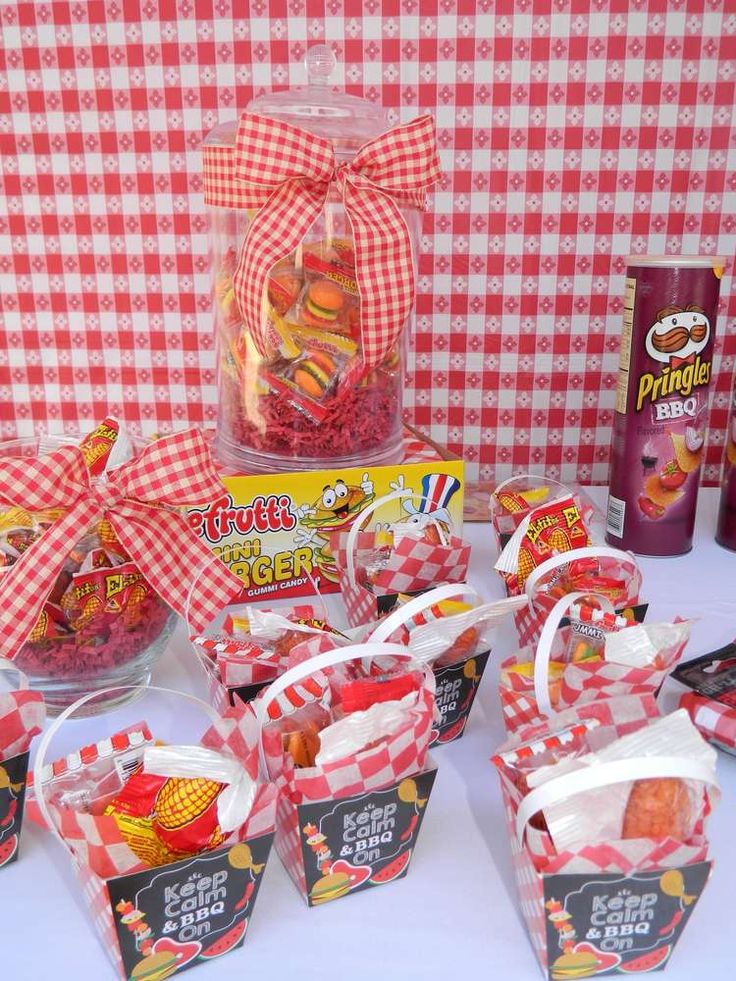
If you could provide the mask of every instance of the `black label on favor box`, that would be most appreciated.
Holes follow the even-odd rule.
[[[272,683],[273,679],[268,680],[245,685],[236,686],[227,688],[228,698],[230,706],[236,706],[238,703],[237,698],[245,703],[252,701],[258,694],[263,689]]]
[[[118,940],[126,974],[131,978],[164,977],[192,966],[199,961],[213,959],[237,947],[243,942],[274,835],[269,834],[192,858],[108,880],[108,886]]]
[[[653,971],[665,965],[706,884],[711,868],[711,862],[702,862],[662,871],[638,873],[630,876],[616,874],[544,875],[544,889],[549,975],[555,981],[571,978]]]
[[[420,773],[397,782],[386,789],[339,799],[299,805],[297,809],[309,905],[317,905],[353,892],[389,882],[404,875],[408,868],[435,778],[437,768],[433,766]]]
[[[731,643],[717,650],[679,665],[672,671],[672,677],[694,690],[699,694],[722,702],[732,707],[736,707],[736,643]]]
[[[0,868],[13,862],[17,857],[23,814],[29,753],[26,752],[0,763]]]
[[[436,704],[442,718],[433,745],[446,743],[458,738],[462,735],[490,653],[487,651],[455,664],[445,667],[435,668],[434,672],[436,684]]]

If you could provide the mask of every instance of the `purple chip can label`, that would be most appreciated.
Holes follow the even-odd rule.
[[[617,547],[648,555],[677,555],[691,550],[696,503],[705,439],[720,280],[725,260],[717,258],[661,259],[642,257],[628,260],[617,394],[612,443],[612,458],[607,519],[607,541]]]

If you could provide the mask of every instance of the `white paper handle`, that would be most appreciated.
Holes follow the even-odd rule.
[[[571,606],[580,600],[587,597],[594,597],[601,605],[606,612],[614,613],[613,605],[607,597],[588,592],[573,592],[562,597],[555,605],[546,619],[541,632],[534,659],[534,679],[535,697],[541,714],[548,717],[554,714],[549,691],[549,666],[553,642],[561,621]]]
[[[518,843],[522,846],[527,823],[534,815],[544,808],[586,791],[641,779],[676,778],[695,780],[717,788],[718,784],[715,772],[701,761],[689,757],[669,756],[658,756],[596,763],[595,767],[586,766],[552,779],[534,789],[521,800],[516,817],[516,831]]]
[[[366,641],[382,642],[387,640],[397,629],[403,625],[412,617],[430,608],[438,602],[458,596],[471,595],[476,599],[480,598],[478,593],[466,583],[454,583],[441,585],[411,599],[396,609],[378,624],[368,636]]]
[[[550,571],[579,559],[592,558],[612,558],[621,562],[625,562],[636,567],[636,560],[632,553],[605,546],[588,546],[557,554],[547,559],[534,569],[527,578],[525,584],[525,591],[533,603],[532,593],[537,582]]]
[[[73,851],[59,832],[49,810],[43,790],[43,771],[45,766],[47,753],[51,743],[63,723],[88,702],[100,696],[126,691],[140,690],[141,686],[118,686],[89,693],[66,708],[54,719],[39,741],[33,771],[33,782],[35,798],[44,821],[49,829],[58,839],[64,848],[73,855]],[[221,717],[214,708],[194,695],[179,691],[153,686],[147,686],[144,691],[155,691],[189,700],[204,712],[212,722],[221,721]]]
[[[288,688],[322,669],[360,658],[373,658],[381,656],[400,657],[409,660],[414,660],[413,654],[404,646],[398,644],[365,642],[327,651],[303,662],[286,671],[272,682],[265,690],[263,695],[253,703],[261,730],[261,737],[259,745],[262,775],[270,780],[263,742],[263,728],[267,720],[267,710],[269,705]],[[436,680],[430,669],[423,665],[426,684],[434,694]]]
[[[385,504],[395,500],[414,497],[416,492],[408,489],[394,491],[376,499],[364,509],[355,519],[350,529],[346,544],[346,556],[347,570],[349,581],[353,587],[357,586],[355,570],[355,549],[359,533],[363,526],[367,517]]]
[[[11,661],[7,659],[0,659],[0,672],[12,672],[16,674],[17,678],[16,689],[21,690],[27,690],[29,686],[29,682],[27,676]]]

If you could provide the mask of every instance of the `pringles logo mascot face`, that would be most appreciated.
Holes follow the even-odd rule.
[[[675,368],[681,365],[694,363],[696,355],[702,353],[709,341],[711,328],[705,312],[699,306],[689,305],[685,309],[675,306],[668,307],[658,312],[656,321],[650,328],[646,336],[645,345],[647,353],[652,359]]]
[[[645,340],[645,348],[648,355],[662,366],[658,374],[648,370],[639,377],[635,411],[641,411],[647,402],[652,403],[655,410],[655,422],[687,415],[694,418],[697,408],[695,399],[690,397],[695,389],[710,384],[711,362],[701,357],[710,341],[711,329],[708,317],[702,309],[694,304],[686,307],[670,306],[658,312],[656,320],[648,330]],[[679,397],[675,406],[671,396]],[[654,406],[666,398],[666,403]]]

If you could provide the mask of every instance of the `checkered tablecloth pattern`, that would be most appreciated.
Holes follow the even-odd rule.
[[[415,341],[406,390],[407,419],[466,456],[472,477],[487,478],[530,467],[582,483],[606,481],[621,322],[625,255],[630,252],[735,253],[733,108],[736,83],[736,12],[727,0],[401,0],[260,0],[238,5],[229,0],[92,0],[81,2],[0,0],[0,437],[89,424],[111,411],[145,434],[216,420],[215,362],[199,142],[219,120],[235,119],[254,95],[304,83],[303,56],[312,43],[332,44],[340,64],[333,80],[349,92],[385,104],[394,123],[434,112],[444,174],[422,226]],[[728,272],[723,282],[707,480],[715,480],[722,449],[730,383],[736,357],[736,301]]]

